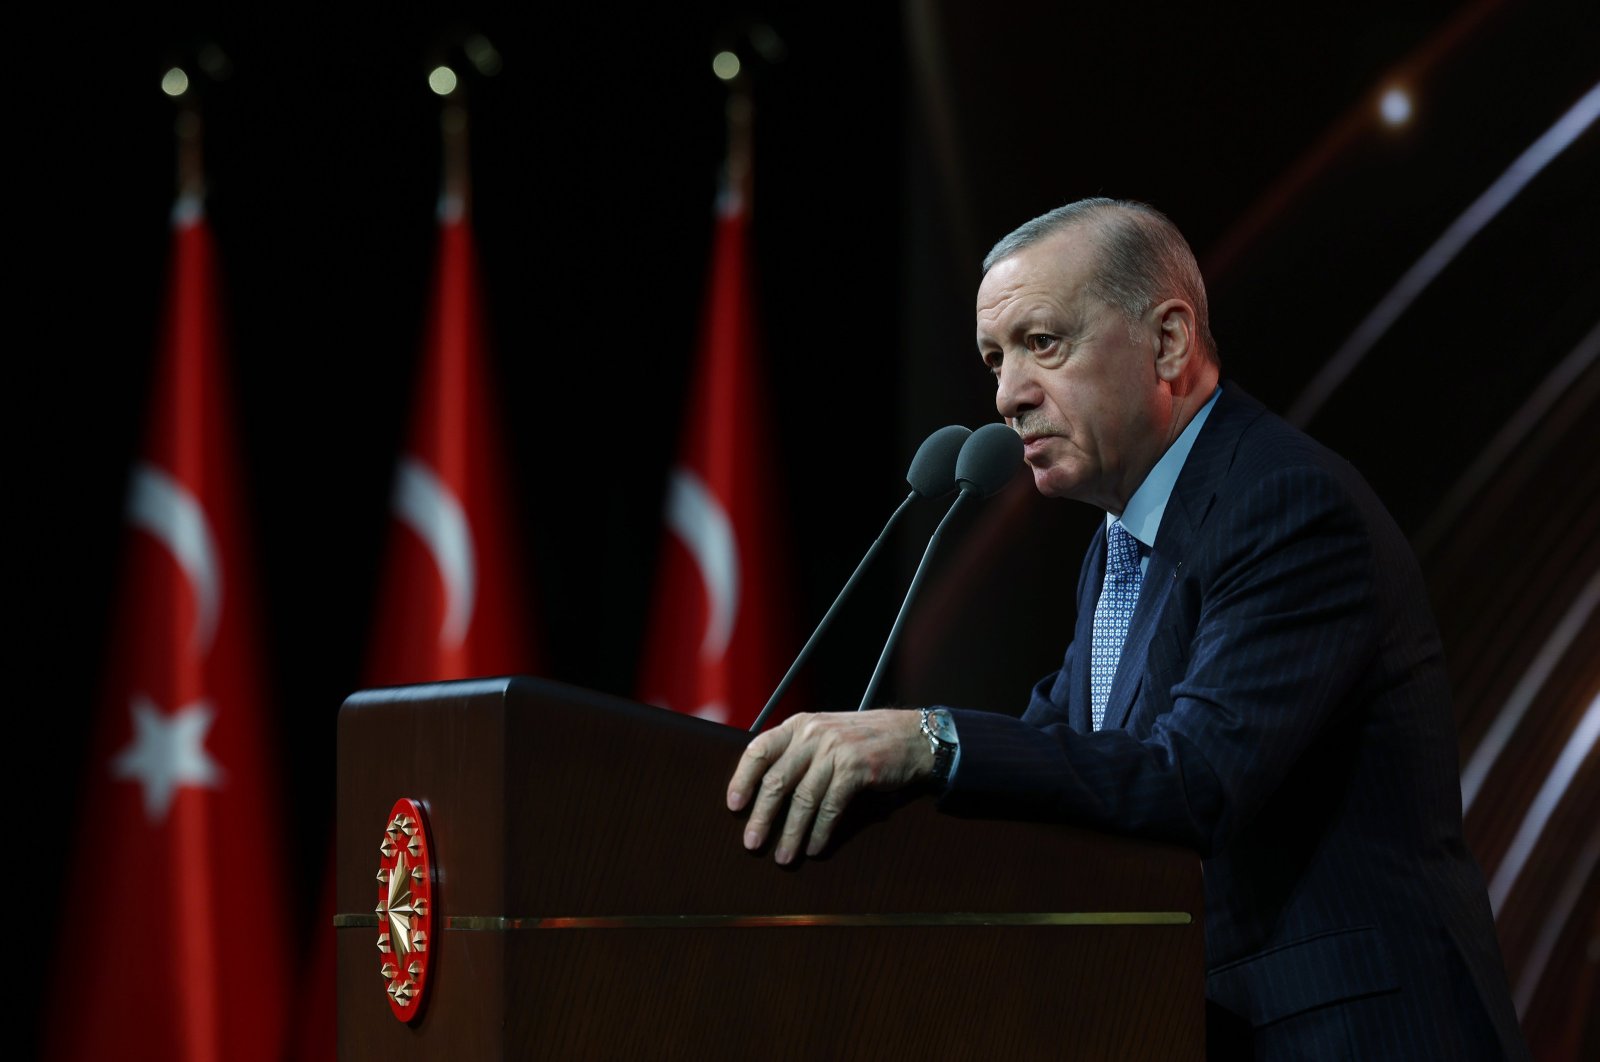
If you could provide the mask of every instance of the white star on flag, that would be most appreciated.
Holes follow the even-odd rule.
[[[138,780],[143,786],[145,812],[152,823],[164,821],[179,786],[220,788],[224,772],[206,752],[203,743],[215,716],[214,710],[204,701],[197,701],[180,709],[168,716],[147,696],[140,694],[131,698],[130,709],[135,732],[133,742],[110,761],[113,777]]]

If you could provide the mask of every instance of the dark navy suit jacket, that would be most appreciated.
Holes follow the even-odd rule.
[[[1191,845],[1205,860],[1207,999],[1252,1024],[1257,1058],[1308,1050],[1306,1057],[1428,1059],[1527,1057],[1510,1000],[1481,872],[1463,845],[1457,743],[1440,643],[1414,554],[1381,504],[1353,468],[1228,384],[1196,440],[1163,515],[1109,700],[1104,730],[1090,729],[1088,655],[1105,554],[1103,527],[1089,548],[1078,583],[1076,635],[1059,671],[1039,683],[1021,720],[986,712],[954,711],[962,752],[945,806],[1048,814],[1098,828]]]

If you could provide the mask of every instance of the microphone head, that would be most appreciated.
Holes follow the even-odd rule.
[[[963,445],[972,433],[970,429],[960,425],[949,425],[935,431],[922,442],[912,460],[907,475],[907,482],[920,497],[934,498],[948,493],[956,488],[956,464]]]
[[[1005,424],[991,423],[982,426],[972,433],[962,446],[956,461],[955,479],[964,491],[970,488],[984,497],[992,496],[1006,485],[1023,459],[1024,446],[1019,435]]]

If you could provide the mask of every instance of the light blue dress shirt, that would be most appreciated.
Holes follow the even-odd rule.
[[[1150,551],[1155,541],[1163,515],[1173,489],[1197,437],[1221,393],[1220,385],[1185,429],[1154,466],[1129,500],[1120,518],[1122,525],[1141,545],[1141,574],[1147,569]],[[1119,517],[1108,512],[1106,518],[1107,527]]]

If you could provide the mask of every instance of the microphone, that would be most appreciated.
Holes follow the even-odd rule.
[[[930,434],[919,447],[911,462],[906,479],[916,497],[933,498],[941,496],[956,488],[957,465],[965,443],[972,434],[971,430],[961,425],[948,425]]]
[[[863,572],[879,551],[889,533],[914,499],[940,497],[957,488],[957,470],[966,441],[974,433],[962,425],[950,425],[934,431],[920,445],[911,462],[906,479],[912,490],[894,511],[805,644],[750,728],[749,733],[758,733],[769,715],[788,689],[800,668],[808,658],[823,632],[831,623],[842,602],[850,595]]]
[[[923,580],[928,562],[947,523],[969,497],[986,498],[998,493],[1009,480],[1022,460],[1024,448],[1020,436],[1004,424],[992,423],[978,428],[963,444],[957,457],[954,476],[960,491],[931,536],[857,711],[868,708],[884,673],[887,662],[900,636],[911,604]]]

